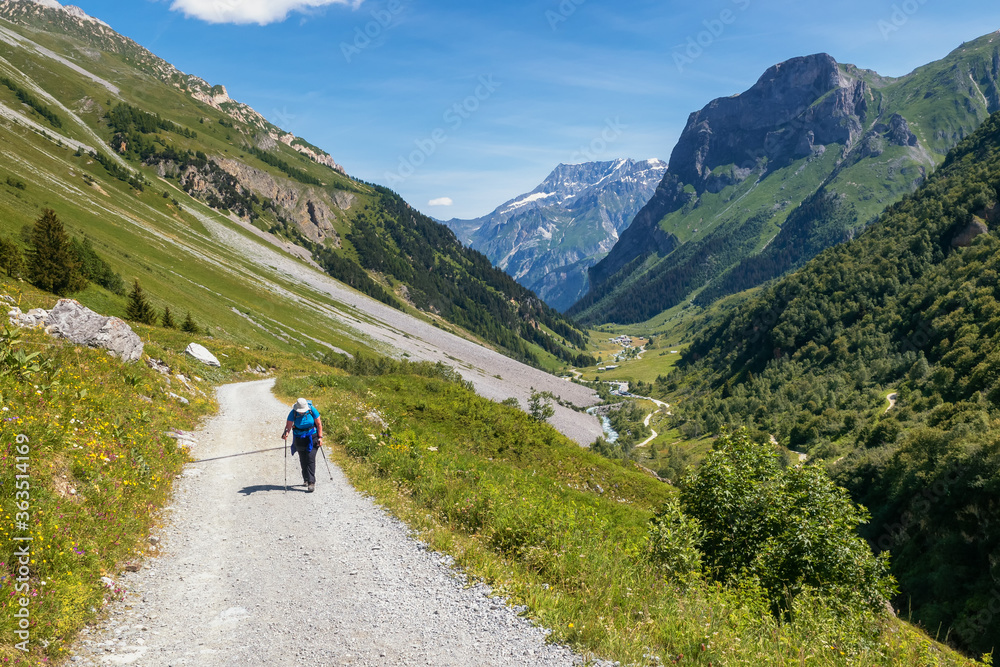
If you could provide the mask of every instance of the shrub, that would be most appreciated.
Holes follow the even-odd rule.
[[[129,295],[128,302],[126,308],[126,318],[132,321],[144,324],[151,325],[155,324],[158,318],[155,311],[147,299],[138,279],[135,279],[132,290]]]
[[[191,333],[196,334],[202,332],[198,326],[194,321],[191,315],[190,311],[187,311],[185,319],[181,326],[181,330],[187,333]]]
[[[868,512],[851,501],[846,490],[833,484],[824,471],[814,467],[782,469],[777,454],[769,444],[755,443],[744,430],[734,434],[722,434],[700,468],[683,480],[681,500],[684,513],[697,519],[706,530],[701,545],[708,574],[725,583],[748,578],[758,580],[768,594],[774,612],[788,612],[795,597],[808,587],[832,596],[844,605],[857,610],[880,610],[896,589],[885,555],[874,557],[867,543],[855,534],[858,525],[868,520]]]
[[[555,398],[554,393],[547,391],[539,392],[532,387],[529,402],[529,414],[537,421],[542,423],[554,415],[554,409],[550,402]]]
[[[126,286],[123,278],[110,267],[95,251],[89,239],[85,238],[82,242],[74,237],[70,243],[77,260],[81,267],[81,271],[85,278],[98,284],[115,294],[123,297],[126,293]]]
[[[25,271],[25,262],[21,250],[13,240],[6,238],[0,238],[0,269],[6,272],[9,277],[20,278]]]
[[[162,327],[172,329],[176,329],[177,325],[171,313],[169,306],[165,306],[160,322]]]
[[[648,557],[668,578],[680,581],[690,580],[698,576],[702,569],[702,556],[697,547],[705,535],[698,520],[684,515],[677,500],[672,498],[665,503],[650,522],[648,537]]]

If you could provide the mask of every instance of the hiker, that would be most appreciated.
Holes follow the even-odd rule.
[[[293,434],[292,455],[298,452],[304,483],[307,487],[307,492],[313,492],[315,488],[315,480],[316,457],[319,448],[322,444],[323,430],[320,414],[311,402],[304,398],[299,398],[293,406],[287,418],[282,438],[286,441],[290,430]]]

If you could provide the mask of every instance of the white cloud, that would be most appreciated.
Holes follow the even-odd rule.
[[[433,207],[438,206],[445,206],[445,207],[453,205],[453,200],[448,197],[439,198],[433,199],[428,202],[428,205]]]
[[[224,23],[247,24],[256,23],[262,25],[283,21],[291,11],[302,11],[337,4],[357,8],[363,0],[172,0],[171,10],[183,12],[186,16],[197,18],[210,23]]]

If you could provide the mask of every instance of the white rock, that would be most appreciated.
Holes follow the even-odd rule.
[[[203,346],[197,343],[192,342],[187,347],[185,352],[204,364],[211,366],[220,367],[221,365],[217,358]]]
[[[188,399],[187,399],[172,392],[168,392],[168,395],[173,398],[177,400],[183,404],[186,405],[189,403]]]
[[[42,321],[55,335],[67,338],[74,343],[106,349],[111,353],[125,361],[132,361],[141,358],[143,351],[143,342],[121,318],[101,316],[72,299],[61,299]]]

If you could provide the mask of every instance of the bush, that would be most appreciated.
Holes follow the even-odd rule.
[[[697,577],[702,569],[702,556],[697,546],[705,535],[698,520],[684,515],[677,500],[672,498],[666,502],[650,523],[648,538],[648,557],[668,578],[683,582]]]
[[[194,321],[189,310],[186,314],[185,319],[181,326],[181,330],[186,333],[190,333],[195,334],[201,333],[201,329]]]
[[[161,317],[160,323],[163,328],[176,329],[177,325],[174,319],[170,310],[169,306],[165,306],[163,313]]]
[[[539,392],[532,387],[529,402],[529,413],[537,422],[543,422],[553,416],[555,411],[551,403],[555,397],[553,393],[548,391]]]
[[[22,252],[16,243],[12,240],[8,238],[0,238],[0,269],[6,272],[9,277],[16,278],[20,278],[25,271],[25,264]]]
[[[150,304],[145,295],[138,280],[135,278],[132,290],[129,295],[128,302],[126,308],[126,318],[132,321],[149,325],[154,325],[158,318],[156,312]]]
[[[121,276],[113,270],[109,264],[96,253],[89,239],[85,239],[81,242],[74,237],[70,244],[85,278],[98,284],[113,293],[123,297],[126,293],[126,285]]]
[[[846,490],[835,485],[819,467],[783,469],[772,445],[753,442],[744,429],[736,434],[722,434],[700,468],[682,481],[681,504],[686,514],[697,519],[706,531],[701,543],[707,573],[720,581],[734,583],[744,579],[755,579],[766,589],[774,612],[787,612],[796,596],[809,587],[838,599],[842,605],[858,610],[881,610],[895,591],[895,582],[888,572],[888,560],[884,555],[875,557],[867,543],[855,534],[858,525],[868,520],[868,511],[853,504]]]

